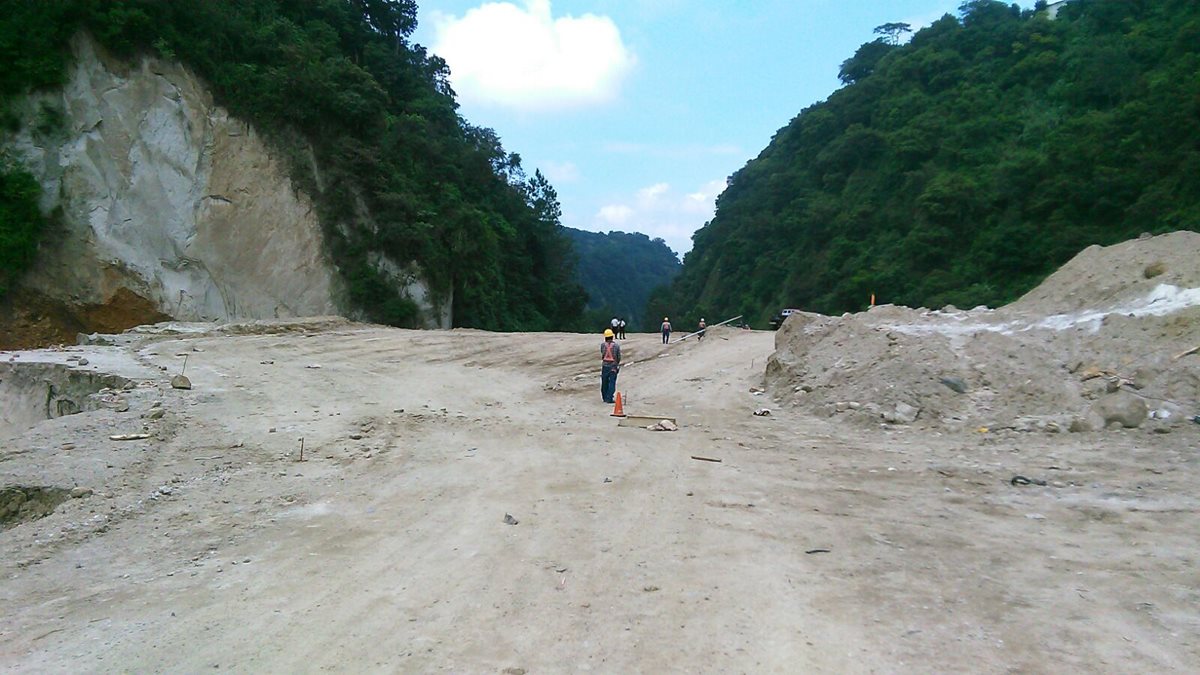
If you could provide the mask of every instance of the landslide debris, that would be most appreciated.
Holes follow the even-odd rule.
[[[917,309],[888,305],[876,306],[866,312],[833,317],[803,312],[788,319],[776,335],[776,351],[767,364],[766,380],[773,397],[810,412],[870,424],[910,424],[943,429],[1005,428],[1026,431],[1089,431],[1112,427],[1135,428],[1150,421],[1163,432],[1200,412],[1200,353],[1187,351],[1200,344],[1200,233],[1178,232],[1153,237],[1147,236],[1108,247],[1090,246],[1018,301],[999,309]]]

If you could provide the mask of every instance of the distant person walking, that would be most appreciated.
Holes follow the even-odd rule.
[[[607,328],[604,332],[604,341],[600,347],[602,361],[601,380],[601,391],[604,402],[609,403],[615,403],[616,382],[619,371],[621,356],[620,346],[614,339],[614,332]]]
[[[619,319],[615,315],[610,322],[610,327],[614,334],[614,336],[619,329]]]
[[[672,328],[668,317],[665,317],[661,326],[662,338],[662,344],[668,344]]]
[[[623,318],[619,320],[618,334],[618,338],[622,340],[626,339],[625,329],[626,327],[626,322]]]
[[[702,340],[705,335],[706,329],[706,323],[703,317],[699,320],[697,335],[698,341]]]

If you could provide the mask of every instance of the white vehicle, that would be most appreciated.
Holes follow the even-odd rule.
[[[770,322],[773,330],[777,330],[788,316],[795,313],[799,313],[803,310],[792,308],[785,308],[772,318]]]

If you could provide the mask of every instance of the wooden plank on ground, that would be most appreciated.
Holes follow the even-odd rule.
[[[676,423],[676,419],[672,416],[665,416],[630,415],[620,419],[618,426],[623,427],[644,427],[652,425],[663,420],[668,420],[673,423]]]

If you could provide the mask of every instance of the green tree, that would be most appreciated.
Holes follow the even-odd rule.
[[[1019,296],[1088,244],[1111,244],[1141,233],[1200,228],[1200,25],[1200,4],[1187,1],[1077,0],[1062,6],[1057,18],[993,0],[970,0],[899,45],[899,25],[879,27],[881,38],[862,45],[838,72],[845,86],[804,111],[776,133],[768,147],[732,176],[712,220],[696,233],[682,271],[668,290],[650,297],[655,309],[701,307],[720,317],[746,313],[759,326],[784,305],[831,313],[863,309],[871,291],[882,301],[916,306],[1002,304]]]

